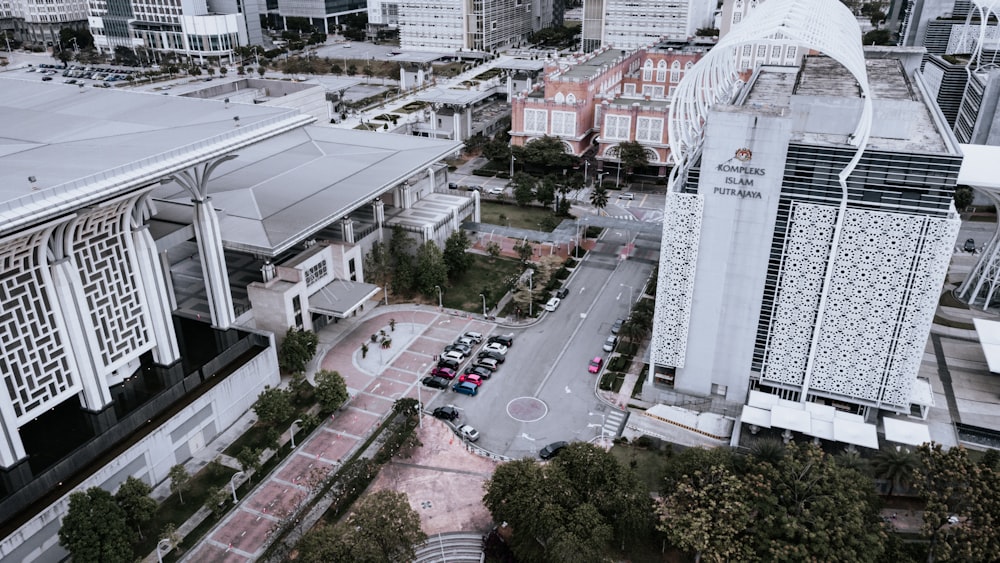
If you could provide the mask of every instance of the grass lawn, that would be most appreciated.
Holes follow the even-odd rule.
[[[656,449],[650,449],[638,448],[631,445],[615,445],[609,452],[621,463],[626,466],[631,466],[632,460],[636,462],[635,469],[641,481],[646,484],[650,491],[659,491],[662,485],[667,459],[667,452]]]
[[[550,210],[539,207],[519,207],[513,204],[507,204],[490,201],[481,201],[481,222],[483,223],[507,226],[513,227],[551,232],[564,218],[555,216]],[[544,222],[545,218],[549,219],[547,226]],[[501,215],[506,216],[501,219]]]
[[[457,309],[482,314],[482,299],[478,296],[485,293],[488,308],[494,307],[498,299],[506,293],[507,288],[503,280],[519,275],[523,269],[519,262],[513,259],[499,257],[493,260],[488,256],[472,254],[472,263],[470,267],[461,278],[457,280],[443,292],[443,302],[445,307]]]

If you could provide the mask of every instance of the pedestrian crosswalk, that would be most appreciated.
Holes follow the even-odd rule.
[[[605,415],[603,424],[602,435],[608,438],[616,438],[619,434],[624,426],[627,417],[627,413],[622,411],[612,409]]]

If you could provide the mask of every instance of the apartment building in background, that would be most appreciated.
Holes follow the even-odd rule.
[[[671,41],[685,41],[694,37],[698,29],[712,27],[714,13],[717,7],[716,0],[674,0],[668,1],[642,0],[584,0],[582,36],[582,49],[587,53],[604,46],[627,50],[633,50],[654,44],[664,38]]]
[[[398,4],[398,22],[400,33],[400,45],[405,50],[428,51],[454,51],[465,50],[488,51],[525,44],[533,33],[561,21],[564,8],[562,0],[511,0],[507,3],[484,0],[465,1],[455,0],[400,0]]]
[[[12,38],[25,42],[51,46],[58,44],[60,29],[65,28],[80,30],[87,28],[88,6],[87,0],[49,0],[45,1],[29,0],[3,0],[0,4],[0,31],[10,32]]]

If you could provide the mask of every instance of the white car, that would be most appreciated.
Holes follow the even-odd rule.
[[[634,200],[635,196],[634,193],[627,192],[623,192],[618,195],[618,198],[621,199],[630,200]]]
[[[458,428],[458,432],[460,436],[472,442],[478,441],[479,436],[479,432],[473,427],[469,425],[464,425]]]
[[[561,298],[553,297],[548,300],[548,301],[544,306],[544,310],[551,312],[555,311],[561,302]]]
[[[500,195],[504,193],[504,188],[502,187],[495,186],[488,189],[487,194],[492,195]]]
[[[491,342],[484,347],[483,351],[495,352],[504,355],[508,352],[508,347],[503,345],[498,342]]]
[[[442,359],[446,359],[461,363],[465,358],[465,356],[459,352],[454,350],[446,352],[441,356]]]

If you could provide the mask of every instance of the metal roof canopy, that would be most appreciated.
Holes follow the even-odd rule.
[[[381,288],[372,284],[337,279],[329,283],[313,294],[309,296],[309,311],[341,318],[347,318],[356,309],[374,296]]]
[[[1000,374],[1000,322],[974,318],[973,321],[975,328],[980,340],[980,345],[986,357],[990,372]]]

